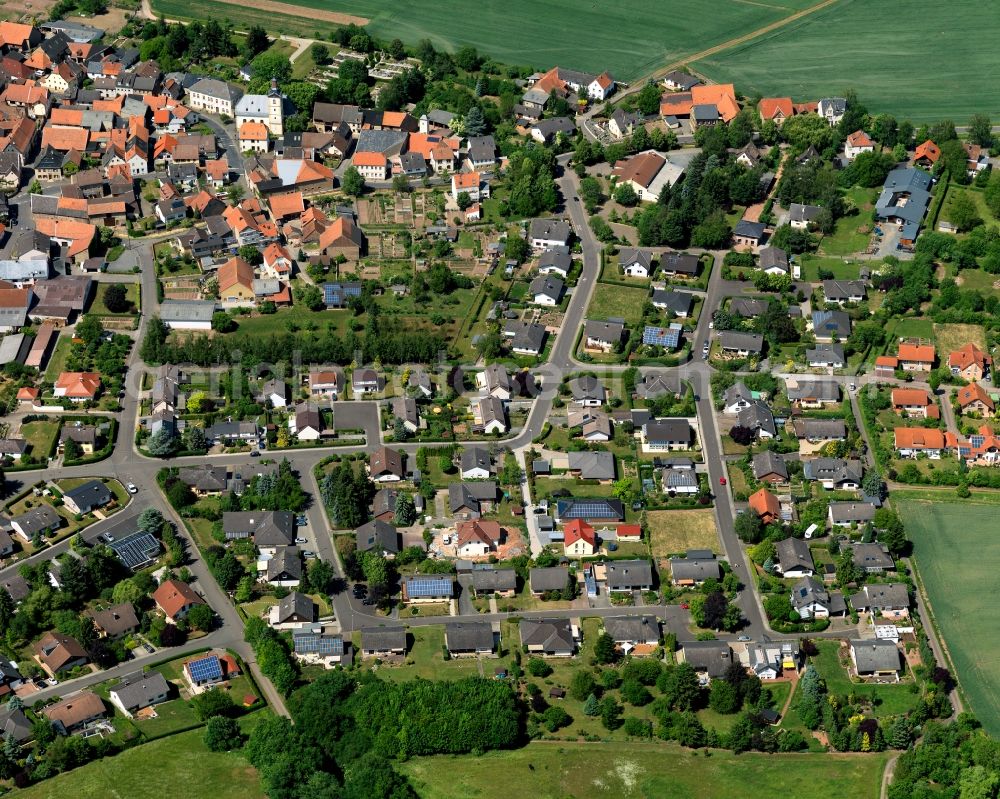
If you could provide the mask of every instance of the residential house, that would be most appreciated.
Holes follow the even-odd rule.
[[[339,392],[339,376],[338,372],[331,370],[314,370],[309,372],[309,387],[310,393],[314,396],[335,397]]]
[[[745,410],[751,406],[755,400],[752,393],[741,380],[737,380],[733,385],[726,389],[723,395],[723,412],[727,414],[735,414]]]
[[[586,320],[584,328],[585,349],[592,351],[598,351],[608,353],[620,344],[623,338],[625,326],[623,321],[615,320]]]
[[[901,458],[913,457],[921,453],[932,459],[940,459],[942,451],[945,447],[945,436],[941,430],[932,428],[912,427],[897,427],[894,431],[894,446]]]
[[[616,162],[612,169],[612,175],[616,177],[619,185],[629,185],[642,202],[656,202],[664,190],[674,186],[684,173],[684,168],[670,161],[667,157],[655,151],[651,150],[639,153],[627,159]]]
[[[517,580],[517,572],[513,569],[499,569],[491,567],[487,568],[474,568],[470,575],[470,585],[474,595],[478,597],[498,596],[505,598],[511,598],[515,595]]]
[[[759,269],[765,273],[771,275],[786,275],[790,274],[790,266],[788,256],[785,250],[777,247],[768,246],[760,249],[759,256]]]
[[[53,676],[86,664],[90,660],[83,646],[74,638],[59,632],[49,631],[44,634],[35,645],[33,649],[35,658],[46,671]]]
[[[853,562],[864,574],[881,574],[888,572],[895,571],[895,564],[887,546],[874,542],[860,542],[852,544]]]
[[[876,202],[875,213],[876,219],[900,226],[899,243],[904,248],[913,247],[925,214],[929,206],[931,197],[930,190],[933,179],[928,173],[916,168],[898,167],[890,172],[885,181],[881,192]]]
[[[615,466],[615,459],[613,453],[602,451],[585,451],[568,452],[568,471],[582,479],[589,480],[595,480],[606,483],[614,479],[616,475]]]
[[[494,656],[496,648],[496,637],[494,633],[492,624],[485,622],[460,622],[445,624],[445,644],[451,657],[460,657],[469,656],[473,657],[488,656]]]
[[[92,722],[106,715],[107,710],[102,699],[95,693],[84,689],[44,708],[42,712],[55,727],[64,735],[69,735],[84,728]]]
[[[836,403],[840,400],[840,385],[832,380],[815,380],[792,378],[786,378],[786,393],[790,401],[800,408],[809,409],[819,408]]]
[[[405,655],[407,650],[407,634],[404,627],[380,627],[378,628],[366,628],[361,631],[362,641],[361,648],[363,657],[401,657]]]
[[[462,452],[460,464],[460,473],[462,478],[467,480],[488,479],[492,476],[493,471],[491,455],[486,448],[477,446],[469,446]]]
[[[703,684],[708,684],[711,680],[722,678],[733,663],[732,652],[727,641],[687,641],[681,643],[678,655],[678,661],[692,666]]]
[[[831,127],[836,127],[847,111],[847,101],[843,98],[823,98],[818,101],[817,108],[817,112],[820,117],[826,120]]]
[[[713,553],[709,550],[688,550],[683,558],[675,557],[670,559],[671,579],[673,584],[677,586],[698,586],[708,579],[719,579],[721,572],[720,564]]]
[[[546,250],[539,256],[537,264],[538,272],[543,275],[555,274],[566,279],[573,266],[573,260],[570,254],[561,250]]]
[[[620,522],[624,521],[625,515],[621,500],[601,497],[573,497],[565,499],[560,499],[556,501],[555,520],[560,523],[577,519],[581,520],[607,522],[611,521]]]
[[[486,435],[503,434],[509,429],[504,405],[502,401],[494,396],[486,396],[474,401],[471,408],[473,417],[474,429],[478,432]]]
[[[555,657],[571,657],[576,649],[576,635],[569,619],[522,619],[519,623],[519,629],[521,644],[530,656]]]
[[[724,354],[740,358],[762,355],[764,344],[763,335],[755,333],[749,333],[727,330],[721,333],[719,337],[720,346]]]
[[[794,585],[791,592],[791,604],[801,619],[819,619],[842,616],[846,613],[846,603],[842,594],[838,592],[831,593],[817,580],[811,576],[805,576]]]
[[[316,405],[308,401],[303,401],[295,406],[294,413],[290,414],[288,420],[289,433],[294,434],[299,441],[317,441],[321,438],[323,425],[320,412]]]
[[[777,497],[765,488],[762,488],[749,496],[749,509],[758,516],[765,525],[781,520],[781,508],[780,503]]]
[[[690,315],[695,296],[689,293],[670,289],[654,289],[649,300],[653,306],[679,318],[686,318]]]
[[[866,502],[839,501],[830,503],[828,510],[828,519],[832,527],[860,527],[872,521],[876,510],[875,506]]]
[[[948,366],[952,374],[973,382],[984,380],[988,377],[992,363],[992,358],[971,342],[956,350],[952,351],[949,355]]]
[[[928,392],[924,389],[904,388],[893,388],[891,395],[891,400],[894,412],[914,418],[939,418],[940,414],[938,406]]]
[[[564,552],[567,556],[576,557],[590,556],[594,554],[597,547],[597,539],[595,530],[591,525],[581,519],[573,519],[564,525]]]
[[[896,620],[908,618],[910,602],[909,591],[906,585],[898,583],[870,583],[862,587],[860,591],[850,597],[851,604],[856,611],[882,615],[886,618]]]
[[[660,631],[660,622],[655,616],[647,615],[631,616],[607,617],[603,620],[604,631],[610,636],[619,650],[626,655],[640,656],[651,654],[659,646],[661,638]]]
[[[202,78],[186,90],[186,104],[194,110],[232,117],[235,116],[236,105],[243,95],[242,90],[223,81],[210,78]]]
[[[609,133],[617,139],[623,139],[632,135],[635,130],[643,124],[643,116],[639,113],[627,111],[620,107],[617,107],[612,114],[608,121],[607,126]]]
[[[403,454],[399,451],[382,446],[372,453],[369,463],[369,473],[373,481],[378,482],[398,481],[404,479],[405,473],[403,466]]]
[[[741,219],[734,228],[732,236],[734,248],[740,250],[748,250],[757,252],[765,238],[766,229],[766,225],[763,223]]]
[[[459,557],[466,558],[485,557],[496,551],[504,538],[505,532],[498,522],[490,520],[475,519],[466,521],[461,521],[456,524],[456,552]]]
[[[362,525],[355,530],[357,550],[362,552],[373,550],[389,557],[396,555],[400,550],[400,537],[396,527],[391,524],[379,519],[375,519]]]
[[[528,240],[533,250],[538,253],[548,250],[569,247],[571,235],[571,229],[568,223],[562,220],[546,218],[531,220],[528,232]]]
[[[644,451],[667,451],[688,450],[692,448],[693,440],[693,432],[689,420],[685,418],[666,418],[648,421],[642,428],[642,441]]]
[[[852,161],[862,153],[873,153],[875,149],[875,142],[862,130],[857,130],[847,136],[844,148],[844,156],[847,161]]]
[[[540,567],[532,568],[529,573],[529,586],[533,596],[538,597],[548,593],[565,591],[570,585],[569,569],[565,566],[554,566],[552,567]]]
[[[174,579],[168,579],[161,583],[151,596],[157,607],[164,615],[168,623],[174,623],[178,620],[184,618],[193,607],[206,604],[203,598],[185,583]]]
[[[843,368],[846,364],[846,358],[842,344],[834,344],[821,344],[811,349],[807,349],[806,354],[806,360],[808,365],[812,368]]]
[[[683,325],[678,322],[672,322],[666,327],[660,327],[649,325],[645,325],[643,329],[642,340],[643,345],[657,346],[662,347],[667,350],[676,350],[680,345],[680,341],[683,330]]]
[[[300,586],[303,568],[298,548],[293,546],[277,546],[268,554],[263,554],[257,562],[257,571],[260,579],[273,586],[291,587]]]
[[[569,385],[574,404],[583,407],[599,407],[607,401],[607,392],[600,380],[592,375],[585,375],[572,380]]]
[[[450,513],[457,519],[475,519],[492,510],[497,501],[498,489],[495,481],[452,482],[448,487]]]
[[[533,304],[553,307],[558,306],[562,299],[565,289],[565,284],[560,278],[548,275],[538,275],[529,286],[528,293]]]
[[[738,413],[737,418],[737,425],[751,430],[758,440],[772,439],[776,437],[777,431],[774,416],[769,406],[761,400],[754,400],[748,407]]]
[[[661,273],[667,277],[676,278],[695,278],[700,270],[701,261],[698,256],[686,253],[668,252],[662,255],[659,261]]]
[[[64,503],[69,510],[76,514],[86,514],[97,508],[101,508],[110,503],[113,497],[107,486],[101,480],[91,480],[67,491],[63,495]]]
[[[35,534],[44,535],[59,528],[62,523],[62,518],[49,504],[41,504],[36,507],[10,519],[11,528],[26,542],[31,542]]]
[[[606,586],[609,593],[622,593],[652,590],[654,585],[654,572],[652,564],[646,560],[612,560],[605,563],[606,577]]]
[[[308,664],[325,666],[330,669],[349,660],[348,646],[345,642],[342,635],[325,630],[322,624],[306,624],[292,630],[293,655],[298,659]]]
[[[310,597],[297,591],[292,591],[269,609],[268,618],[269,625],[276,629],[292,629],[316,621],[317,605]]]
[[[162,672],[140,669],[123,676],[120,681],[109,689],[109,701],[128,718],[134,718],[138,711],[167,701],[171,693],[171,687]]]
[[[862,303],[866,297],[866,284],[859,280],[824,280],[822,284],[826,302],[841,305],[848,303]]]
[[[510,376],[505,367],[500,364],[490,364],[483,371],[476,374],[476,383],[479,390],[485,394],[492,396],[504,401],[510,400],[513,392]]]
[[[819,457],[802,461],[804,479],[812,481],[818,481],[826,490],[856,490],[860,489],[862,478],[862,466],[860,461],[837,458]]]
[[[842,419],[821,419],[808,418],[793,420],[793,430],[797,438],[812,442],[845,440],[847,433],[846,425]]]
[[[842,341],[848,338],[851,331],[851,318],[845,311],[823,310],[813,311],[812,318],[813,331],[817,341],[824,342]]]
[[[758,111],[760,116],[761,122],[774,122],[779,128],[783,125],[785,121],[793,116],[794,112],[793,104],[790,97],[781,97],[777,98],[762,98],[758,104]]]
[[[928,139],[915,148],[913,161],[914,165],[926,167],[933,167],[941,157],[941,150],[933,141]]]
[[[418,575],[413,577],[408,577],[402,580],[402,598],[405,603],[416,604],[443,602],[452,599],[454,595],[454,582],[451,576]]]
[[[789,476],[787,466],[782,456],[769,450],[764,450],[754,455],[751,464],[754,477],[757,481],[774,484],[787,483]]]
[[[362,368],[352,370],[352,391],[356,394],[364,394],[375,393],[379,391],[383,388],[383,382],[381,378],[374,369]]]
[[[648,278],[655,272],[656,262],[655,256],[649,250],[636,248],[623,248],[619,251],[619,265],[624,275],[628,277]]]
[[[101,377],[99,373],[93,372],[62,372],[58,376],[54,385],[54,396],[58,398],[65,398],[74,403],[93,402],[101,388]]]
[[[971,383],[959,388],[955,396],[955,402],[963,414],[976,414],[984,418],[989,418],[994,415],[996,408],[992,398],[979,383]]]
[[[805,230],[809,229],[810,225],[814,224],[823,212],[822,207],[799,203],[791,203],[789,210],[788,224],[794,229]]]
[[[865,639],[863,640],[853,640],[849,642],[851,658],[854,668],[859,677],[869,677],[882,679],[889,678],[897,680],[902,669],[900,652],[896,643],[890,640],[878,639]]]
[[[775,554],[776,558],[775,567],[779,574],[785,578],[796,578],[813,576],[815,569],[813,559],[807,542],[801,539],[790,537],[775,543]]]

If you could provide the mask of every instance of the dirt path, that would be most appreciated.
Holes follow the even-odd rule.
[[[882,777],[880,795],[880,799],[887,799],[888,795],[888,790],[894,771],[896,763],[900,754],[896,754],[887,761]]]
[[[355,24],[361,26],[367,25],[369,20],[363,17],[337,12],[320,10],[272,0],[256,0],[252,4],[254,8],[272,13],[317,20],[339,25]],[[148,19],[157,19],[152,9],[150,0],[141,0],[141,16]],[[288,36],[279,36],[279,38],[298,43],[308,43],[300,49],[304,49],[314,40]],[[246,6],[245,0],[218,0],[230,5]],[[178,22],[170,19],[166,22]],[[296,58],[301,53],[295,53]]]

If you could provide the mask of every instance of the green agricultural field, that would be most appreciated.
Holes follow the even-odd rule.
[[[259,20],[271,31],[312,35],[316,29],[329,30],[332,25],[309,17],[309,9],[345,13],[370,19],[367,29],[378,38],[391,39],[397,37],[411,45],[427,37],[437,46],[451,51],[468,44],[502,62],[548,68],[556,64],[597,73],[607,70],[621,80],[631,80],[655,69],[772,24],[815,4],[817,0],[771,0],[767,3],[715,0],[708,15],[705,3],[688,0],[672,3],[667,15],[661,6],[638,0],[626,0],[614,9],[614,24],[609,24],[608,8],[598,4],[578,2],[539,5],[528,0],[465,2],[455,6],[429,4],[415,0],[285,0],[288,4],[301,7],[301,17],[258,10],[247,4],[183,0],[153,0],[154,11],[170,18],[212,17],[233,22],[239,30]]]
[[[106,799],[110,797],[127,797],[131,799],[159,799],[176,793],[181,785],[186,799],[264,799],[256,772],[239,753],[210,753],[203,743],[203,731],[199,729],[165,738],[127,751],[117,756],[96,761],[19,792],[22,799],[55,799],[71,794],[77,799]]]
[[[973,712],[991,735],[1000,734],[1000,622],[994,610],[992,589],[1000,562],[1000,541],[996,534],[996,507],[992,504],[941,500],[933,502],[908,499],[897,504],[914,546],[916,564],[931,605],[931,611],[955,667],[960,684]]]
[[[983,5],[972,0],[953,0],[947,4],[931,0],[911,0],[904,5],[873,0],[841,0],[771,32],[691,64],[694,69],[713,80],[733,82],[744,95],[791,96],[796,100],[815,100],[854,88],[872,111],[889,113],[918,122],[952,118],[960,124],[975,112],[1000,115],[1000,89],[991,77],[1000,17],[983,14]],[[934,80],[926,80],[929,65],[934,64]]]
[[[789,795],[808,785],[810,796],[846,799],[870,799],[877,796],[887,754],[863,756],[839,754],[807,755],[765,755],[748,753],[736,756],[724,751],[697,752],[670,745],[642,743],[553,744],[537,742],[519,750],[458,757],[443,756],[413,759],[399,766],[410,777],[421,799],[451,799],[458,796],[474,799],[499,799],[529,793],[536,799],[569,799],[574,797],[629,799],[668,797],[688,799],[714,799],[725,796],[746,796],[750,785],[756,795]]]

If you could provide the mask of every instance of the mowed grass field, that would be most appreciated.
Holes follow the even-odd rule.
[[[860,755],[828,754],[765,755],[748,753],[737,756],[725,751],[697,752],[670,745],[633,742],[585,744],[535,742],[520,750],[468,756],[415,758],[399,766],[410,778],[421,799],[507,799],[512,796],[530,795],[536,799],[666,799],[714,799],[749,795],[782,796],[797,794],[807,785],[809,796],[845,799],[873,799],[878,793],[887,754]]]
[[[582,0],[557,0],[541,4],[527,0],[460,0],[452,4],[435,4],[412,0],[283,0],[303,8],[302,18],[281,14],[265,14],[269,31],[312,35],[312,30],[329,30],[331,25],[309,18],[309,9],[345,13],[369,19],[368,31],[387,40],[398,37],[411,46],[425,37],[447,51],[471,44],[500,62],[547,68],[556,65],[597,73],[607,70],[620,80],[628,81],[660,67],[768,25],[815,4],[820,0],[768,0],[767,4],[737,0],[674,0],[668,8],[641,0],[624,0],[613,7]],[[213,17],[230,20],[241,30],[257,15],[252,4],[232,5],[211,0],[153,0],[153,10],[170,18]]]
[[[971,709],[991,734],[1000,735],[1000,620],[995,611],[996,576],[1000,567],[1000,538],[996,533],[997,507],[993,504],[983,504],[966,501],[924,501],[908,499],[897,504],[910,538],[914,543],[914,554],[919,572],[931,604],[931,610],[956,668],[961,686],[971,705]]]
[[[839,0],[826,8],[796,20],[786,26],[691,65],[698,72],[716,81],[736,82],[737,90],[747,95],[758,92],[765,96],[790,96],[797,101],[814,100],[853,88],[873,112],[886,112],[917,122],[950,118],[962,125],[975,111],[1000,116],[1000,86],[993,78],[996,40],[1000,29],[1000,15],[985,13],[983,4],[974,0],[909,0],[905,3],[876,0]]]
[[[692,549],[707,549],[718,552],[720,544],[713,509],[683,510],[649,511],[646,516],[650,535],[651,549],[654,557],[663,557],[672,553],[680,553]]]
[[[189,799],[264,799],[256,771],[239,753],[211,753],[203,743],[203,730],[197,729],[139,746],[114,757],[98,760],[16,793],[24,799],[62,799],[68,795],[78,799],[162,799],[167,796],[177,795]]]

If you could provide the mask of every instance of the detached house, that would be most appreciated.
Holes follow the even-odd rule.
[[[168,623],[174,623],[178,620],[184,618],[191,609],[197,605],[202,605],[206,602],[187,584],[174,579],[163,581],[151,596],[157,607],[164,615]]]
[[[875,142],[862,130],[858,130],[848,135],[846,140],[844,151],[845,159],[849,161],[853,160],[862,153],[872,153],[875,149]]]
[[[568,619],[522,619],[519,624],[519,630],[522,646],[527,649],[528,655],[539,655],[545,657],[569,657],[574,654],[576,647],[576,636],[573,628]]]
[[[777,571],[785,578],[795,578],[812,576],[815,569],[813,559],[807,542],[797,538],[787,538],[775,543],[776,561],[775,566]]]
[[[765,525],[781,520],[781,508],[780,503],[777,497],[765,488],[761,488],[749,497],[749,509],[758,516]]]
[[[403,467],[403,453],[383,446],[370,455],[369,472],[371,479],[375,482],[384,482],[404,480],[405,474]]]
[[[900,457],[913,457],[922,452],[932,459],[940,459],[942,450],[946,447],[944,434],[940,429],[924,428],[897,427],[894,431],[894,445]]]
[[[908,588],[904,584],[882,583],[873,583],[864,586],[860,591],[850,597],[851,603],[856,611],[876,613],[894,620],[903,619],[909,617],[909,606],[910,602]]]
[[[949,354],[948,367],[952,374],[973,382],[983,380],[988,377],[992,363],[991,357],[978,348],[975,344],[970,343],[957,350],[953,351]]]
[[[580,519],[574,519],[566,523],[564,530],[564,553],[568,556],[577,557],[594,555],[597,544],[596,532],[590,524]]]

